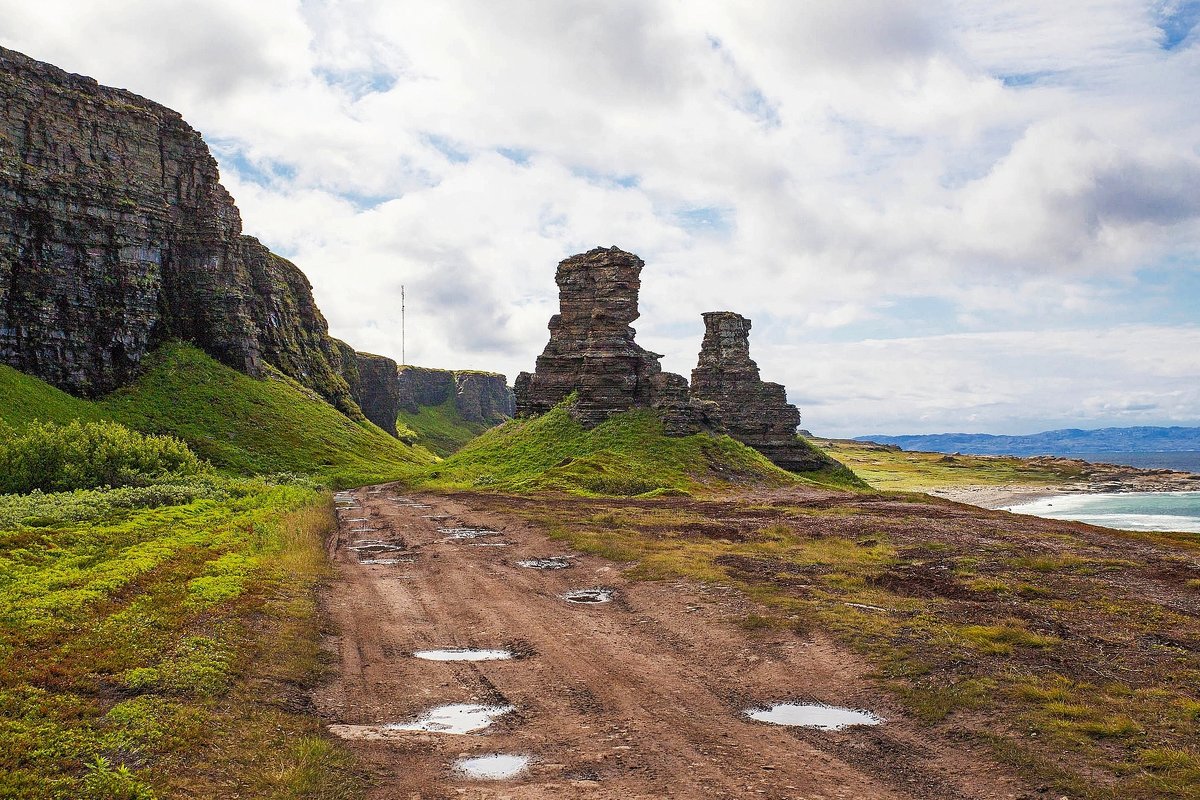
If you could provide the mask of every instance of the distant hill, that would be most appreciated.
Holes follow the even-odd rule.
[[[956,433],[893,436],[877,435],[854,437],[858,441],[867,441],[898,446],[906,450],[935,452],[1025,456],[1044,455],[1068,455],[1107,452],[1167,452],[1200,451],[1200,427],[1116,427],[1091,430],[1064,429],[1020,436]]]

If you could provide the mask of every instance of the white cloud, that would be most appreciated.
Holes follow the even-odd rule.
[[[809,402],[811,424],[850,433],[883,424],[935,429],[952,423],[1014,427],[1068,413],[1109,423],[1146,417],[1144,393],[1162,393],[1164,419],[1200,419],[1200,405],[1179,379],[1116,371],[1087,357],[1072,365],[1090,400],[1060,381],[1033,395],[1025,388],[1039,358],[1007,358],[997,341],[1022,350],[1039,331],[1139,331],[1151,302],[1138,281],[1143,269],[1182,276],[1172,304],[1186,303],[1200,259],[1200,112],[1194,103],[1200,66],[1196,34],[1182,35],[1174,6],[1122,0],[1049,4],[1036,0],[815,0],[811,2],[527,2],[340,0],[42,0],[0,0],[4,45],[148,96],[180,111],[212,144],[250,232],[297,262],[308,273],[334,333],[362,349],[400,356],[398,286],[409,288],[408,354],[419,363],[516,371],[531,368],[555,305],[554,266],[562,256],[614,243],[646,258],[639,337],[673,369],[688,373],[699,347],[700,312],[727,307],[756,319],[754,352],[768,376]],[[874,342],[870,326],[904,327],[907,299],[931,299],[940,316],[921,325],[966,337]],[[1147,364],[1170,345],[1170,326],[1129,344]],[[970,369],[972,346],[987,354]]]

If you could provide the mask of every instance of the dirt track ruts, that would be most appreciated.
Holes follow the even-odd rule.
[[[905,720],[899,708],[866,677],[863,661],[823,636],[805,637],[786,631],[746,632],[732,621],[754,610],[734,589],[683,582],[635,582],[624,579],[619,565],[593,557],[574,558],[570,569],[547,571],[517,567],[516,559],[567,554],[560,546],[518,518],[472,510],[451,496],[416,495],[375,487],[353,492],[361,508],[342,513],[336,540],[329,543],[337,574],[322,600],[339,634],[328,642],[337,660],[337,677],[313,694],[318,709],[373,774],[371,798],[1019,798],[1029,789],[974,749]],[[872,710],[889,720],[884,726],[829,733],[766,725],[741,716],[747,706],[784,700],[816,701]],[[432,706],[465,702],[503,702],[517,708],[483,732],[465,735],[378,731],[377,725],[411,719]],[[469,781],[453,773],[456,757],[498,752],[529,754],[534,762],[522,777],[500,782]],[[414,649],[467,646],[514,648],[524,657],[494,662],[429,662],[410,657]],[[382,566],[362,565],[348,545],[363,538],[403,542],[413,563]],[[604,605],[575,605],[557,597],[570,588],[613,586],[617,599]],[[482,526],[501,533],[482,541],[509,546],[478,546],[469,541],[449,542],[437,527]],[[388,499],[399,494],[431,506],[417,509]]]

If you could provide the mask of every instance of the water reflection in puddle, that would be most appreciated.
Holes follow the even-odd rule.
[[[559,596],[568,602],[584,604],[593,604],[606,603],[612,600],[615,590],[606,588],[589,588],[569,591]]]
[[[529,756],[509,754],[496,754],[484,756],[459,758],[454,764],[455,771],[467,778],[481,780],[503,780],[517,776],[527,768],[531,760]]]
[[[813,728],[825,731],[836,731],[853,726],[874,726],[885,722],[882,718],[870,712],[817,704],[779,703],[766,708],[750,709],[745,712],[746,716],[758,721],[780,725]]]
[[[450,704],[431,709],[411,723],[394,723],[383,726],[385,730],[421,731],[457,734],[466,734],[487,728],[498,718],[514,710],[514,706],[491,706],[475,704]]]
[[[470,539],[500,535],[498,531],[478,528],[460,528],[437,528],[440,533],[447,534],[447,538],[457,540]]]
[[[383,559],[369,558],[360,558],[359,563],[365,565],[385,565],[387,566],[403,564],[411,564],[415,563],[415,558],[387,558]]]
[[[462,648],[447,648],[441,649],[414,651],[413,656],[419,659],[434,661],[481,661],[508,660],[513,658],[513,654],[510,650],[496,649]]]
[[[519,566],[525,568],[545,570],[556,570],[568,568],[572,565],[567,557],[546,557],[520,560],[515,563]]]

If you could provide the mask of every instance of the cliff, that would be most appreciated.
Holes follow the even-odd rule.
[[[515,412],[513,396],[503,374],[474,371],[455,371],[405,365],[399,368],[399,408],[411,414],[419,413],[421,407],[439,406],[453,398],[456,411],[467,422],[491,426],[512,418]]]
[[[311,286],[299,269],[241,231],[240,213],[219,181],[217,165],[200,136],[174,111],[123,90],[109,88],[0,47],[0,361],[80,396],[96,396],[131,382],[145,354],[170,338],[192,342],[225,364],[256,377],[268,363],[319,393],[343,412],[359,415],[343,374],[342,358],[312,297]]]

